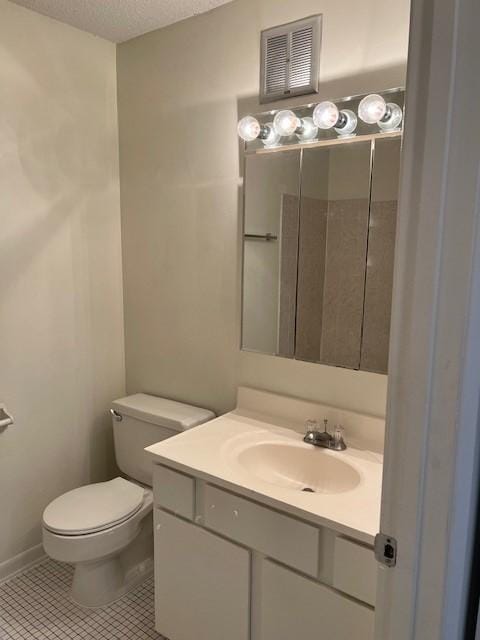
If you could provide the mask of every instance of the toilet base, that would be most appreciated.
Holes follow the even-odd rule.
[[[152,511],[142,520],[138,533],[132,541],[121,550],[98,559],[75,563],[75,568],[72,585],[71,598],[75,603],[83,607],[92,608],[104,607],[116,601],[140,584],[153,573],[153,532]]]
[[[142,583],[153,574],[153,558],[147,559],[132,569],[125,574],[122,558],[117,556],[96,562],[76,564],[75,568],[71,592],[71,598],[74,603],[85,608],[98,608],[108,606],[121,598],[127,593]]]

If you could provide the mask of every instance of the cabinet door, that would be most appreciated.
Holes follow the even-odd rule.
[[[244,640],[249,640],[249,602],[250,556],[248,551],[196,526],[157,509],[155,513],[155,596],[156,630],[170,640]]]
[[[324,586],[269,561],[263,561],[261,575],[260,640],[352,640],[373,640],[374,610],[362,605]]]

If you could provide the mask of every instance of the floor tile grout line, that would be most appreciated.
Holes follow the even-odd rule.
[[[153,577],[113,604],[101,609],[83,609],[68,599],[73,569],[69,566],[48,559],[29,568],[24,573],[15,575],[11,580],[0,584],[0,605],[2,613],[0,617],[0,639],[5,640],[80,640],[85,637],[91,640],[102,640],[129,637],[133,640],[164,640],[154,629]]]

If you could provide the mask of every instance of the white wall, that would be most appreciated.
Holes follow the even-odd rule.
[[[0,0],[0,398],[15,417],[15,425],[0,434],[0,578],[5,561],[41,542],[41,511],[51,499],[76,486],[106,477],[112,470],[111,430],[107,412],[110,400],[124,392],[124,370],[115,59],[114,45],[34,13]]]
[[[265,110],[258,104],[259,42],[261,29],[319,12],[324,14],[320,99],[338,97],[403,85],[407,52],[409,0],[323,0],[236,0],[220,8],[120,45],[117,54],[119,93],[120,150],[126,331],[127,385],[129,391],[144,390],[204,405],[221,413],[234,405],[236,385],[240,382],[381,415],[385,408],[386,379],[382,376],[294,362],[239,351],[240,318],[239,153],[236,124],[241,115]],[[311,100],[304,97],[291,102],[299,103]]]

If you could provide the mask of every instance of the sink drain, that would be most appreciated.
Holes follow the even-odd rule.
[[[302,489],[302,493],[303,492],[315,493],[315,492],[312,488],[308,487],[306,487]]]

